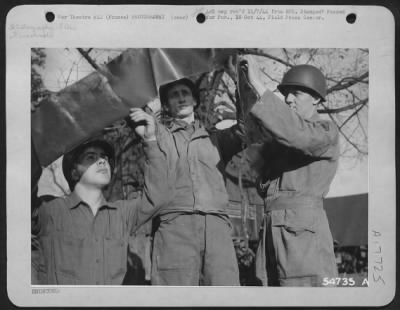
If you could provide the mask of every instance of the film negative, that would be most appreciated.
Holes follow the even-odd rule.
[[[357,306],[384,306],[394,298],[396,279],[395,239],[396,223],[395,166],[395,95],[394,54],[395,18],[389,9],[379,6],[183,5],[26,5],[14,7],[7,15],[6,30],[7,210],[7,289],[10,300],[18,306]]]

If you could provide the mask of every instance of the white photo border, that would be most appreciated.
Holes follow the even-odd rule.
[[[207,14],[207,10],[229,9],[233,6],[219,5],[170,6],[146,5],[23,5],[13,8],[8,14],[6,24],[6,85],[7,163],[7,289],[10,300],[19,306],[267,306],[381,306],[389,303],[395,295],[396,265],[395,254],[396,222],[395,136],[394,15],[387,9],[380,6],[306,6],[314,10],[344,10],[345,14],[324,14],[324,20],[271,20],[259,21],[219,19],[209,20],[202,24],[196,22],[197,13]],[[369,286],[354,288],[296,288],[258,287],[201,287],[101,286],[31,286],[30,231],[30,213],[27,208],[30,204],[30,144],[30,51],[32,47],[56,48],[71,47],[127,47],[187,47],[196,48],[207,47],[220,48],[253,47],[266,48],[271,47],[368,48],[370,53],[369,156]],[[61,20],[60,16],[107,15],[143,15],[162,14],[164,19],[95,20],[91,19]],[[302,6],[258,6],[257,9],[294,9]],[[53,24],[46,23],[44,16],[46,12],[55,12],[56,19]],[[345,16],[350,13],[355,13],[358,20],[353,24],[346,23]],[[380,261],[384,262],[383,269],[375,268]],[[173,19],[172,16],[187,16],[187,19]],[[255,7],[242,5],[243,9]]]

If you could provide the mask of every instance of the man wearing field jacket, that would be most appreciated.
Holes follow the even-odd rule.
[[[251,57],[245,56],[245,65],[247,61],[247,73],[242,73],[242,81],[247,79],[247,85],[243,86],[246,82],[242,82],[242,92],[253,92],[255,99],[243,103],[245,113],[259,128],[265,141],[259,152],[264,164],[259,171],[258,189],[265,202],[264,222],[256,261],[257,265],[257,274],[265,286],[323,286],[338,275],[333,248],[333,242],[326,214],[322,203],[337,169],[339,153],[338,128],[330,121],[322,120],[317,112],[316,106],[325,100],[326,90],[325,78],[319,69],[310,65],[293,66],[284,76],[278,88],[285,98],[285,103],[262,85],[257,65]]]
[[[143,210],[142,217],[153,218],[154,230],[151,285],[213,285],[233,286],[239,285],[238,267],[231,234],[231,224],[226,211],[228,200],[223,174],[224,164],[230,158],[227,149],[233,150],[241,148],[240,129],[236,127],[220,131],[208,131],[194,116],[194,110],[199,104],[198,89],[191,80],[184,78],[160,87],[160,97],[161,103],[173,120],[167,125],[157,124],[157,141],[161,150],[167,155],[168,171],[173,174],[169,176],[169,180],[176,180],[169,185],[169,190],[165,194],[166,204],[155,210]],[[137,123],[149,116],[141,109],[131,109],[131,119]]]

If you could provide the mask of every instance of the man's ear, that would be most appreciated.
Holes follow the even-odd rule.
[[[168,103],[162,106],[162,112],[166,115],[170,115],[169,103],[168,105]]]
[[[80,179],[81,175],[77,168],[75,167],[74,167],[71,172],[71,177],[73,181],[78,182]]]
[[[314,98],[313,105],[316,106],[321,103],[322,99],[321,101],[321,98],[317,97],[312,97]]]

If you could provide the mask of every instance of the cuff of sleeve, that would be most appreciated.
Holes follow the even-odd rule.
[[[144,142],[144,152],[147,159],[158,158],[163,156],[163,154],[160,149],[156,140],[152,141]]]
[[[261,97],[252,107],[250,111],[250,113],[256,116],[261,114],[267,110],[274,107],[275,104],[282,104],[283,102],[271,91],[267,89]]]

